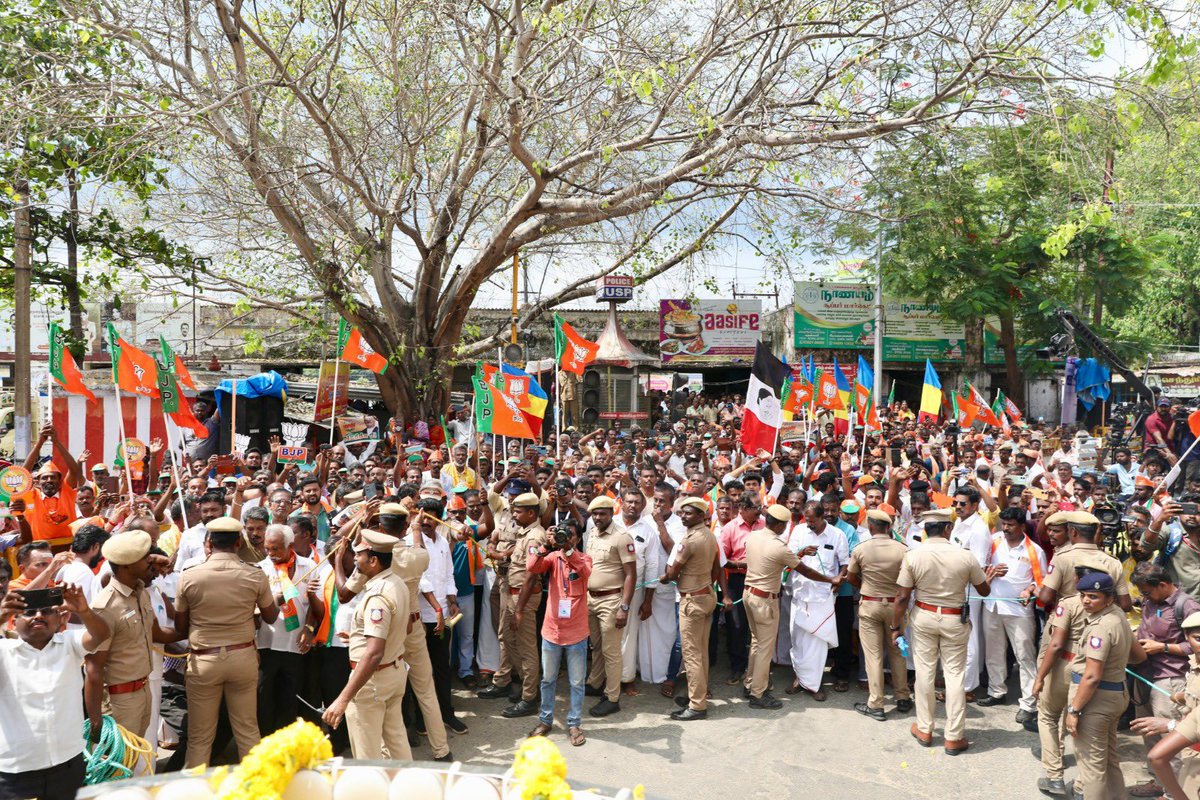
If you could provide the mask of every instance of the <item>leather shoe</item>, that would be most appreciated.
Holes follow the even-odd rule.
[[[1128,793],[1131,797],[1140,798],[1157,798],[1163,796],[1163,787],[1153,780],[1151,780],[1143,784],[1128,788]]]
[[[912,711],[914,704],[911,699],[904,698],[896,701],[896,711],[900,713],[906,713]]]
[[[595,687],[585,683],[585,696],[594,697],[604,696],[604,689]]]
[[[513,705],[505,709],[501,713],[504,718],[515,718],[533,715],[538,712],[538,705],[532,701],[522,699]]]
[[[948,755],[957,755],[966,751],[969,747],[969,743],[965,738],[958,740],[946,740],[944,744],[944,752]]]
[[[917,726],[915,722],[911,726],[910,731],[911,735],[924,747],[931,747],[933,743],[933,738],[931,733],[923,733]]]
[[[708,710],[698,711],[688,707],[671,713],[671,719],[679,721],[688,721],[706,719]]]
[[[810,691],[808,692],[810,696],[814,701],[821,702],[825,702],[827,698],[826,693],[822,690],[818,689],[817,691]]]
[[[782,702],[772,696],[770,692],[766,690],[761,697],[751,697],[748,705],[752,708],[761,709],[776,710],[782,708]]]
[[[439,762],[453,762],[454,758],[452,752],[448,752],[442,756],[434,757],[433,760]]]
[[[979,699],[974,703],[978,706],[983,707],[989,707],[1007,704],[1007,696],[998,696],[986,695],[985,697]]]
[[[491,699],[507,698],[509,694],[509,686],[499,686],[491,684],[475,693],[478,698]]]
[[[853,706],[854,710],[877,721],[884,722],[887,718],[885,712],[881,709],[875,709],[871,708],[865,703],[855,703]]]
[[[1037,787],[1040,792],[1051,796],[1066,797],[1068,793],[1067,787],[1062,779],[1051,779],[1044,777],[1038,779],[1037,783]]]
[[[619,703],[611,701],[606,698],[604,698],[589,710],[589,715],[595,717],[603,717],[620,711],[620,707]]]
[[[687,696],[675,696],[673,699],[675,704],[681,708],[685,708],[689,706],[689,700]]]

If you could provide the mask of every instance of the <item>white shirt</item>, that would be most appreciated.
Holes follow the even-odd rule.
[[[41,651],[18,639],[0,639],[0,772],[15,773],[44,769],[65,763],[83,752],[83,664],[85,655],[91,652],[83,647],[84,631],[66,631],[55,634]]]
[[[57,583],[74,585],[82,589],[85,598],[90,605],[95,591],[99,588],[99,583],[91,568],[82,560],[78,559],[61,568],[56,577]],[[81,624],[78,629],[82,630]]]
[[[827,522],[824,530],[819,534],[815,533],[806,525],[797,526],[793,531],[788,544],[789,549],[794,553],[798,553],[811,546],[818,548],[815,555],[802,557],[801,562],[812,569],[828,576],[836,576],[849,562],[849,545],[846,536],[836,525]],[[804,601],[814,597],[818,594],[829,595],[829,584],[813,581],[794,570],[790,579],[793,589],[793,598],[798,601]]]
[[[950,536],[950,541],[967,550],[974,555],[981,568],[985,568],[988,564],[991,548],[991,533],[986,523],[977,512],[966,518],[960,518],[956,520]],[[968,587],[968,600],[978,600],[979,596],[972,587]]]
[[[1008,565],[1008,571],[1005,576],[993,579],[991,583],[992,591],[989,597],[1004,598],[1016,598],[1034,582],[1032,566],[1029,557],[1029,550],[1033,551],[1039,567],[1039,574],[1044,576],[1047,571],[1047,564],[1043,550],[1036,545],[1027,547],[1030,543],[1028,537],[1024,537],[1015,547],[1009,547],[1005,538],[1001,533],[995,545],[995,552],[991,554],[990,565]],[[1032,603],[1026,606],[1008,600],[984,601],[995,613],[1007,616],[1032,616],[1034,607]]]
[[[457,587],[454,579],[452,555],[447,539],[440,535],[433,539],[423,534],[424,545],[429,554],[429,563],[419,582],[418,606],[423,623],[437,623],[437,614],[425,597],[425,593],[432,593],[443,611],[443,618],[449,620],[449,614],[446,601],[448,595],[457,595]],[[411,533],[405,537],[405,542],[410,546],[414,545]]]
[[[176,557],[174,571],[179,573],[183,570],[185,563],[198,556],[203,560],[204,554],[204,542],[206,535],[206,527],[202,524],[197,524],[185,530],[181,533],[176,552]]]
[[[294,600],[299,624],[294,631],[287,630],[282,606],[276,621],[270,624],[261,623],[256,636],[256,644],[259,649],[267,649],[280,652],[299,653],[299,638],[304,628],[309,608],[308,587],[310,583],[315,583],[318,577],[314,570],[303,581],[294,584],[300,596]],[[282,587],[278,571],[274,562],[268,557],[257,564],[267,577],[273,594],[278,595],[282,594]],[[293,579],[298,579],[314,568],[315,562],[297,554]]]
[[[663,550],[659,541],[657,525],[653,520],[642,516],[630,525],[622,518],[620,522],[623,528],[633,540],[635,549],[636,565],[636,585],[640,585],[648,580],[656,580],[661,576],[661,572],[653,573],[648,568],[649,562],[648,552],[652,549],[659,551]]]

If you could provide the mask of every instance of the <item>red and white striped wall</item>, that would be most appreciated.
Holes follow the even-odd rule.
[[[94,389],[98,403],[89,403],[85,397],[55,392],[53,399],[53,425],[72,455],[77,456],[85,449],[90,451],[90,462],[111,464],[122,436],[121,417],[113,387]],[[123,394],[120,401],[124,419],[124,436],[137,438],[147,445],[156,437],[167,443],[167,431],[159,400]]]

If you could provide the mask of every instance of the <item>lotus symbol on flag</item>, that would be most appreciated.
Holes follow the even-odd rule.
[[[145,373],[145,369],[141,366],[137,364],[133,364],[132,368],[139,382],[141,382],[144,378]]]
[[[571,360],[575,362],[585,361],[587,357],[587,350],[572,343],[571,347],[572,353]]]
[[[832,384],[826,383],[821,385],[821,391],[824,398],[828,399],[832,399],[836,392],[836,386]]]
[[[251,439],[250,435],[236,434],[235,432],[234,436],[236,452],[243,453],[249,447]]]

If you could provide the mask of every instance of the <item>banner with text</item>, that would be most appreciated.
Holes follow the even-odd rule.
[[[761,336],[761,302],[757,300],[719,300],[663,300],[660,304],[660,352],[663,363],[690,364],[719,364],[737,361],[749,363],[753,358],[756,344]]]
[[[865,284],[817,282],[797,282],[795,286],[794,317],[794,345],[797,351],[809,349],[872,349],[875,332],[875,289]],[[883,302],[884,321],[883,342],[883,359],[888,361],[921,362],[927,358],[938,361],[959,361],[963,360],[964,326],[942,319],[939,304],[924,303],[914,298],[884,298]]]

